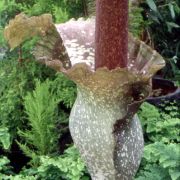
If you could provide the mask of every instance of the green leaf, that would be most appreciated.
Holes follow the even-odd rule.
[[[167,171],[161,167],[156,164],[147,164],[145,167],[145,169],[140,171],[139,175],[136,179],[135,177],[135,180],[169,180],[169,176]]]
[[[180,26],[177,24],[173,22],[166,22],[168,29],[169,32],[172,32],[172,29],[175,28],[180,28]]]
[[[171,175],[172,180],[178,180],[179,176],[180,178],[180,173],[179,169],[174,170],[176,169],[170,169],[169,171],[170,177]]]
[[[4,127],[1,127],[0,130],[0,142],[5,150],[8,150],[9,149],[11,144],[10,139],[10,135],[8,131],[8,128]]]
[[[176,18],[175,17],[175,14],[174,7],[172,3],[170,3],[168,4],[171,15],[172,19]]]
[[[157,6],[156,5],[154,1],[152,0],[146,0],[146,1],[149,6],[153,11],[158,12]]]
[[[0,171],[4,169],[2,168],[5,168],[6,165],[10,163],[9,159],[7,157],[3,156],[4,157],[0,157]]]

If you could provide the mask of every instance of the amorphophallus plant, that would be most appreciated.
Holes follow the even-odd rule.
[[[14,20],[11,20],[5,31],[5,36],[11,47],[15,48],[26,40],[35,36],[39,37],[34,50],[34,54],[37,60],[65,74],[77,84],[78,95],[70,115],[69,124],[71,135],[79,151],[87,166],[89,172],[93,180],[131,180],[135,174],[139,166],[143,150],[143,135],[141,126],[136,113],[140,105],[149,94],[151,90],[151,76],[164,66],[164,61],[159,54],[144,43],[128,35],[128,4],[127,0],[97,0],[96,24],[94,18],[86,19],[71,20],[63,24],[53,25],[51,15],[46,14],[39,16],[30,18],[23,14],[17,15]]]

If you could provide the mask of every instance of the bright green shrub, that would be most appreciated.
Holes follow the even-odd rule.
[[[180,117],[178,105],[174,103],[170,105],[166,105],[163,109],[158,109],[154,106],[147,103],[145,103],[141,106],[141,110],[139,112],[139,116],[143,125],[145,141],[144,155],[141,164],[139,171],[135,179],[138,180],[178,180],[180,177],[180,171],[179,173],[180,165],[180,145],[178,144],[180,140],[179,137]]]
[[[141,180],[145,179],[152,180],[150,179],[163,180],[178,180],[180,176],[180,170],[179,172],[180,166],[180,155],[179,157],[180,151],[180,145],[171,143],[169,144],[164,144],[161,142],[155,142],[157,143],[150,144],[146,146],[145,145],[144,154],[144,160],[146,164],[140,171],[136,180]]]
[[[4,180],[4,177],[8,176],[9,174],[13,174],[11,166],[9,165],[10,161],[6,156],[0,156],[0,179],[3,179]]]
[[[40,158],[40,165],[37,167],[33,167],[28,169],[24,169],[18,174],[14,174],[10,175],[3,173],[1,175],[1,164],[2,164],[8,166],[7,165],[10,161],[6,159],[3,159],[2,163],[0,158],[0,178],[4,177],[3,178],[3,180],[36,180],[86,180],[90,180],[89,176],[87,175],[87,171],[85,167],[84,163],[81,159],[79,153],[76,148],[73,146],[67,149],[63,155],[55,156],[49,157],[51,156],[39,156]]]
[[[0,157],[0,173],[3,171],[7,170],[7,166],[9,163],[10,162],[8,158],[4,156],[2,157]]]
[[[1,0],[0,3],[0,20],[1,18],[0,25],[1,27],[5,27],[5,26],[9,21],[10,19],[14,18],[14,16],[22,11],[23,11],[23,6],[20,4],[15,2],[17,1],[14,0]]]
[[[0,148],[2,146],[3,149],[8,150],[9,149],[11,144],[10,139],[10,135],[8,131],[8,128],[6,127],[1,127],[0,125]]]
[[[72,108],[73,105],[75,101],[77,93],[76,88],[76,86],[74,82],[70,80],[64,75],[61,73],[57,73],[56,79],[53,81],[52,86],[52,90],[54,94],[58,100],[59,103],[63,103],[64,104],[66,108]]]
[[[172,142],[179,142],[180,140],[180,138],[178,134],[179,130],[180,124],[179,110],[177,106],[173,105],[165,107],[165,109],[163,110],[159,110],[154,106],[147,103],[144,103],[139,112],[139,116],[140,116],[144,131],[145,131],[146,135],[147,138],[148,136],[148,140],[155,142],[155,141],[159,141],[167,143]]]
[[[51,81],[47,80],[45,82],[41,83],[37,81],[35,90],[31,93],[29,93],[25,96],[24,100],[25,110],[27,114],[28,118],[28,128],[24,130],[19,130],[18,133],[20,136],[24,141],[24,143],[18,143],[25,154],[30,157],[35,158],[39,155],[47,155],[53,153],[57,151],[57,142],[59,137],[56,125],[57,124],[57,120],[55,114],[57,107],[57,101],[55,97],[51,91],[50,92]]]
[[[40,179],[47,180],[58,180],[59,177],[59,179],[72,180],[80,180],[82,177],[87,179],[88,180],[88,177],[83,177],[83,176],[85,173],[85,166],[83,161],[82,161],[76,148],[74,146],[69,148],[68,148],[62,156],[56,157],[50,158],[52,157],[45,156],[40,158],[40,162],[41,164],[38,168],[38,173],[40,177]]]
[[[27,116],[24,111],[23,101],[23,97],[27,94],[28,91],[32,91],[34,89],[35,85],[35,80],[36,78],[41,80],[42,81],[49,77],[49,78],[54,79],[55,77],[55,72],[52,70],[44,66],[32,61],[28,61],[21,64],[19,64],[16,60],[12,59],[8,59],[10,60],[4,60],[0,61],[0,85],[1,83],[0,90],[0,126],[7,127],[9,130],[10,135],[11,133],[11,137],[12,141],[15,137],[16,139],[17,132],[17,128],[23,129],[22,128],[25,124],[26,126],[26,121],[25,119]]]
[[[31,176],[27,175],[29,176],[23,175],[13,175],[15,176],[11,175],[2,175],[4,174],[0,175],[0,177],[4,180],[37,180],[37,177],[35,176]]]
[[[143,12],[143,8],[135,6],[132,6],[130,3],[129,10],[129,33],[130,31],[133,35],[134,36],[138,38],[140,38],[140,37],[142,34],[146,25],[147,25],[147,21],[145,21],[142,14]]]

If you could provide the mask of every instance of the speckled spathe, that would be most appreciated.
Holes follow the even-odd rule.
[[[125,94],[121,91],[121,87],[115,94],[108,86],[108,80],[107,83],[107,89],[103,91],[105,94],[99,92],[97,87],[97,95],[95,91],[87,90],[82,87],[78,88],[78,96],[71,112],[69,124],[70,130],[74,141],[86,163],[89,171],[93,180],[126,180],[130,180],[135,174],[139,166],[142,154],[143,148],[143,136],[141,126],[137,116],[126,120],[117,128],[114,127],[117,122],[117,120],[122,119],[126,116],[127,112],[128,106],[126,106],[128,100],[130,101],[130,97],[126,99],[121,95]]]
[[[94,64],[94,49],[95,23],[94,18],[86,20],[80,19],[78,21],[72,20],[66,23],[54,26],[50,15],[45,15],[29,18],[21,14],[11,21],[9,26],[5,30],[6,39],[13,48],[20,44],[29,37],[40,35],[40,40],[37,44],[34,50],[34,54],[37,60],[65,74],[77,84],[78,90],[78,95],[71,112],[69,124],[71,133],[74,141],[82,156],[86,163],[88,169],[93,180],[131,180],[135,174],[139,166],[143,150],[143,138],[141,126],[136,113],[140,105],[149,94],[151,90],[150,80],[154,73],[155,73],[165,65],[164,61],[160,55],[145,44],[129,35],[128,56],[128,67],[123,69],[117,68],[113,70],[109,70],[105,67],[99,68],[95,71]],[[35,31],[27,29],[26,23],[30,23],[34,27]],[[15,33],[21,28],[21,33]],[[14,35],[20,36],[15,38]]]

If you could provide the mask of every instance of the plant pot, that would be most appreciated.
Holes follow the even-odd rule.
[[[152,84],[153,92],[151,96],[146,99],[147,102],[152,104],[156,106],[160,106],[164,103],[167,102],[180,101],[180,88],[176,86],[175,86],[174,82],[173,82],[169,80],[158,77],[154,77],[152,80]]]

